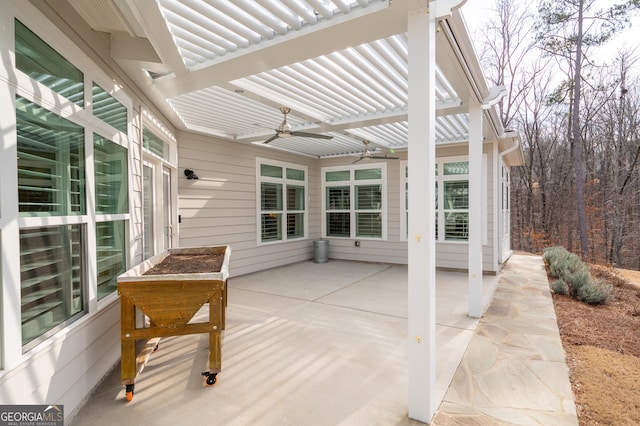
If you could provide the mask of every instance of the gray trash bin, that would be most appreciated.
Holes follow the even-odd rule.
[[[317,263],[328,263],[328,248],[329,240],[320,240],[316,240],[313,242],[314,262]]]

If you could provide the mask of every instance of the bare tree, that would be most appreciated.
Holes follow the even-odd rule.
[[[534,17],[524,3],[513,0],[494,0],[495,19],[493,15],[482,30],[480,39],[482,48],[481,59],[488,81],[496,86],[505,85],[508,89],[507,94],[499,104],[499,111],[505,128],[511,128],[514,116],[524,100],[524,95],[537,78],[537,74],[542,68],[539,62],[533,68],[529,66],[532,62],[530,53],[535,44]]]
[[[579,230],[580,252],[584,259],[589,253],[585,192],[586,167],[582,147],[583,147],[581,117],[583,72],[586,58],[585,53],[588,47],[602,45],[620,28],[628,22],[627,11],[638,6],[638,1],[634,0],[612,5],[604,11],[594,11],[593,15],[588,14],[594,9],[595,0],[543,0],[540,4],[541,27],[538,36],[541,48],[549,54],[566,63],[569,69],[570,82],[566,86],[570,91],[570,117],[569,138],[572,148],[575,179],[575,188],[576,210]]]

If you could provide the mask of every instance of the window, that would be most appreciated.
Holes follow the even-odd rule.
[[[15,19],[15,54],[16,68],[28,75],[32,78],[81,107],[84,106],[84,74],[20,22]]]
[[[469,207],[469,187],[468,162],[465,158],[455,157],[453,158],[441,158],[437,160],[435,171],[436,175],[435,193],[436,219],[436,241],[468,241]],[[408,221],[408,169],[405,161],[402,168],[403,172],[402,180],[404,195],[404,202],[402,219],[403,237],[406,241],[408,233],[407,225]],[[483,241],[487,239],[483,230]],[[483,171],[483,181],[487,178]],[[483,216],[485,207],[483,204]]]
[[[170,150],[169,145],[159,137],[145,127],[143,130],[143,147],[150,152],[157,155],[163,159],[169,161],[170,159]]]
[[[75,317],[84,310],[83,273],[83,244],[82,225],[77,224],[24,229],[20,230],[21,307],[22,329],[22,340],[23,346],[51,330],[57,330],[61,325]]]
[[[145,117],[143,131],[144,162],[143,169],[143,206],[144,258],[146,259],[152,256],[172,247],[174,242],[175,234],[174,230],[177,217],[175,213],[176,198],[174,185],[176,177],[176,167],[171,162],[171,158],[176,158],[175,147],[171,142],[175,142],[175,138],[166,130],[158,122],[150,113],[144,111]]]
[[[92,91],[92,107],[93,115],[122,132],[127,134],[127,108],[118,101],[98,85],[93,82]]]
[[[127,149],[94,133],[94,159],[95,181],[95,206],[97,214],[117,214],[128,213],[128,151]]]
[[[126,271],[126,221],[121,220],[117,221],[112,221],[96,223],[96,246],[97,268],[97,292],[99,300],[112,293],[117,289],[117,277]]]
[[[19,212],[21,216],[48,216],[81,215],[86,213],[85,192],[85,167],[84,132],[83,128],[19,96],[16,100]]]
[[[121,146],[94,133],[95,210],[97,214],[128,214],[128,150]],[[125,239],[126,221],[123,220],[96,222],[97,295],[99,300],[117,289],[117,276],[126,271],[126,258]]]
[[[307,182],[307,167],[298,165],[279,162],[269,160],[257,159],[257,181],[259,197],[258,203],[259,207],[258,220],[260,227],[259,243],[266,243],[292,240],[306,237],[307,208],[306,204]]]
[[[16,161],[18,205],[20,280],[20,301],[15,313],[21,317],[21,337],[25,352],[88,312],[93,303],[88,296],[96,294],[98,299],[115,292],[116,277],[126,269],[127,259],[129,215],[128,180],[129,149],[94,132],[106,129],[95,120],[77,120],[85,115],[80,111],[85,105],[85,75],[21,23],[15,20],[15,46],[16,68],[32,79],[26,87],[18,87],[15,105],[17,157]],[[128,108],[94,83],[92,90],[93,114],[118,130],[126,133]],[[78,112],[65,117],[57,108],[68,110],[69,100],[78,106],[69,109]],[[49,99],[50,109],[40,99]],[[120,132],[115,138],[127,140]],[[95,205],[87,206],[87,199]]]
[[[469,206],[468,202],[469,196],[468,165],[468,161],[460,162],[442,162],[442,176],[437,175],[438,186],[442,188],[443,193],[441,198],[442,202],[441,206],[437,205],[438,212],[442,212],[442,219],[437,218],[444,221],[444,235],[439,235],[440,239],[447,241],[468,241]]]
[[[386,164],[367,165],[331,167],[322,169],[324,197],[323,201],[324,219],[324,233],[327,237],[364,238],[382,239],[386,238],[386,229],[384,215],[385,208],[384,185],[386,170]]]

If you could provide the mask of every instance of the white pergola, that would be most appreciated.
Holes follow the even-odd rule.
[[[409,290],[409,417],[429,423],[436,411],[435,388],[435,154],[437,145],[469,144],[469,316],[478,317],[482,315],[482,247],[481,182],[483,141],[500,141],[498,147],[508,156],[512,135],[506,134],[492,105],[501,97],[501,89],[488,90],[459,9],[467,0],[259,0],[67,0],[93,29],[109,34],[112,57],[177,128],[241,144],[253,144],[321,159],[362,153],[364,139],[379,153],[408,149],[409,190],[422,196],[409,196],[408,286]],[[282,120],[281,106],[292,108],[288,120],[294,130],[329,135],[333,139],[281,138],[263,146]]]

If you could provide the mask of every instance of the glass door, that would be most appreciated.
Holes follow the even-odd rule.
[[[172,168],[150,158],[143,165],[143,202],[144,258],[147,259],[169,248],[173,247],[174,239],[172,184]]]
[[[162,207],[163,239],[164,244],[163,246],[163,250],[167,249],[173,246],[173,235],[172,212],[171,182],[171,171],[168,167],[164,166],[162,172]]]

